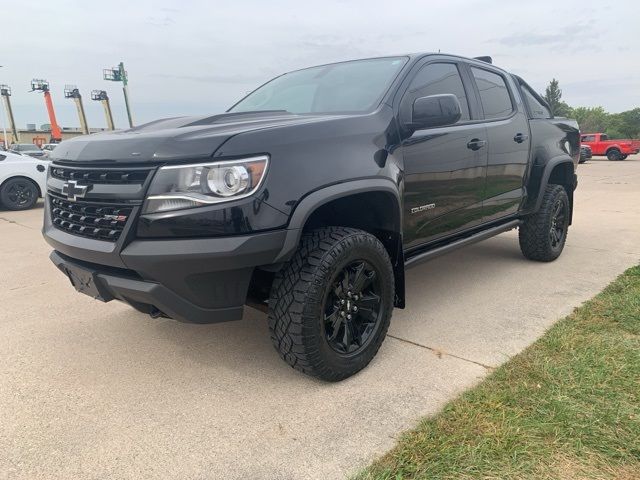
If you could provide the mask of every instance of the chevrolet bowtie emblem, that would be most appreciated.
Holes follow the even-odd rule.
[[[85,185],[78,185],[76,181],[70,180],[63,185],[62,190],[62,194],[67,196],[67,199],[74,201],[78,198],[83,198],[89,190],[91,186]]]

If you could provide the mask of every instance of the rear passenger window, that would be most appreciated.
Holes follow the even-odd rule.
[[[595,136],[593,135],[583,135],[581,139],[582,142],[594,142],[595,140]]]
[[[485,119],[492,119],[503,118],[509,116],[513,110],[513,106],[505,80],[501,75],[482,69],[472,67],[471,69],[480,93],[480,97],[484,112]]]
[[[551,118],[551,115],[549,109],[537,99],[527,85],[521,84],[527,104],[531,113],[531,117],[535,119],[546,119]]]
[[[470,116],[467,98],[464,88],[457,66],[450,63],[432,63],[421,68],[412,81],[404,97],[403,97],[401,110],[405,112],[410,112],[414,100],[421,97],[440,94],[453,94],[458,98],[461,108],[461,121],[469,120]]]

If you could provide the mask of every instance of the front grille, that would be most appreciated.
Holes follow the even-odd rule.
[[[67,168],[54,165],[51,169],[51,176],[63,180],[80,180],[94,184],[140,184],[144,183],[149,173],[150,169],[95,169]]]
[[[113,241],[118,240],[134,208],[130,205],[121,205],[109,203],[100,203],[88,201],[69,201],[49,194],[52,223],[58,228],[71,234],[94,239]]]

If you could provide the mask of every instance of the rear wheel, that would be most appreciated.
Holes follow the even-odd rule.
[[[354,374],[366,366],[376,354],[385,337],[392,313],[394,293],[394,275],[389,257],[384,247],[376,237],[364,231],[342,227],[326,227],[305,234],[295,255],[275,276],[269,302],[269,325],[272,342],[282,358],[291,366],[307,374],[329,381],[339,381]]]
[[[32,208],[36,203],[38,199],[38,188],[34,182],[29,179],[28,178],[12,178],[6,181],[0,188],[0,202],[7,210],[24,210]]]
[[[521,250],[525,257],[532,260],[547,262],[555,260],[562,252],[567,238],[570,213],[570,207],[567,192],[563,186],[551,184],[546,187],[541,207],[536,213],[529,216],[519,228],[519,241]]]
[[[615,161],[622,160],[622,156],[620,151],[617,149],[610,149],[606,154],[607,158],[611,161]]]
[[[627,155],[621,155],[620,158],[620,160],[627,160],[625,159],[629,156]]]

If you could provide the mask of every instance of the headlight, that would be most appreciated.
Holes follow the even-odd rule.
[[[152,181],[142,213],[154,213],[195,207],[239,199],[252,195],[260,186],[265,176],[269,158],[265,155],[237,160],[185,165],[172,165],[161,167]]]

